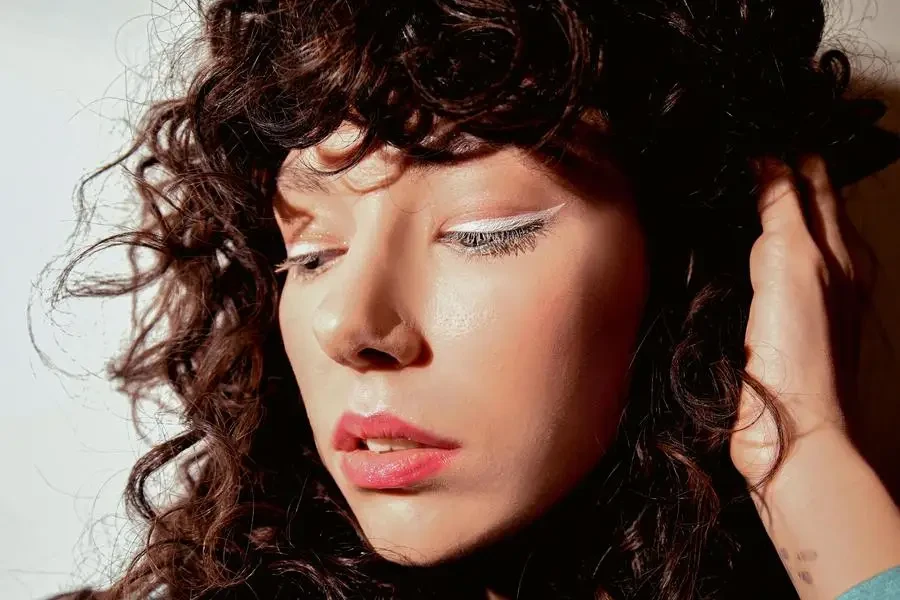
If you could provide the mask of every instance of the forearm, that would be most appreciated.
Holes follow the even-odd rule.
[[[766,507],[758,496],[754,498],[764,524],[803,600],[831,600],[858,583],[900,563],[900,512],[878,477],[841,431],[828,429],[811,434],[798,440],[786,461],[775,477],[761,492]]]

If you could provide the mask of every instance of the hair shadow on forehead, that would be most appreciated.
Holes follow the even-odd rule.
[[[398,163],[398,169],[385,175],[386,180],[396,179],[406,172],[426,172],[443,167],[459,166],[471,161],[491,155],[503,149],[503,147],[469,135],[461,134],[440,142],[441,146],[401,149],[383,141],[375,141],[363,150],[358,143],[346,146],[343,153],[328,150],[322,153],[316,152],[315,156],[332,167],[323,168],[311,162],[309,149],[296,149],[288,155],[280,167],[278,177],[279,187],[301,193],[329,194],[333,191],[328,186],[328,180],[337,180],[378,152],[385,153]],[[386,185],[391,181],[380,181],[378,185]]]
[[[333,167],[324,170],[311,162],[308,153],[302,149],[289,153],[279,169],[272,199],[272,205],[277,217],[286,229],[298,234],[313,218],[313,213],[303,207],[289,201],[283,192],[291,191],[301,194],[315,195],[324,201],[336,193],[327,182],[343,179],[347,185],[346,175],[355,167],[379,151],[395,152],[394,157],[400,164],[377,183],[379,187],[388,185],[406,173],[422,176],[446,168],[459,168],[498,153],[508,146],[497,144],[466,134],[454,133],[442,140],[435,136],[430,139],[438,146],[407,150],[401,150],[385,142],[376,142],[369,145],[365,152],[360,152],[360,142],[345,146],[343,154],[327,150],[326,159]],[[355,194],[367,191],[355,188],[350,182],[348,186]]]
[[[432,135],[424,145],[401,149],[387,142],[361,135],[352,143],[345,145],[341,153],[329,148],[325,151],[325,160],[331,167],[322,168],[310,162],[310,153],[295,152],[283,163],[278,176],[280,189],[326,196],[333,192],[327,182],[340,179],[354,168],[377,152],[394,152],[399,167],[386,175],[377,185],[386,186],[407,172],[422,175],[448,168],[461,168],[506,150],[515,149],[521,152],[529,167],[539,171],[550,180],[587,201],[617,202],[631,197],[631,185],[624,171],[617,162],[603,122],[586,118],[577,123],[570,134],[537,147],[513,143],[499,143],[451,129]],[[304,218],[309,215],[276,198],[287,217]],[[366,190],[354,190],[360,194]]]

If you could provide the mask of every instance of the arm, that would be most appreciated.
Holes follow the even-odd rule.
[[[836,428],[823,428],[796,441],[791,453],[772,481],[754,499],[762,520],[803,600],[833,599],[857,584],[900,564],[900,512],[877,476],[842,431]]]
[[[750,277],[754,292],[745,340],[749,353],[745,371],[766,389],[769,402],[764,402],[754,387],[743,388],[731,444],[731,459],[750,487],[762,521],[803,600],[831,600],[860,583],[900,563],[900,513],[876,474],[860,455],[846,433],[839,399],[847,399],[855,381],[859,342],[858,304],[869,283],[859,277],[865,273],[851,246],[853,230],[840,199],[830,185],[824,161],[807,156],[799,168],[810,194],[800,194],[795,175],[781,163],[763,163],[761,171],[766,183],[758,200],[763,233],[750,251]],[[776,424],[785,424],[788,443],[786,460],[765,486],[754,490],[773,467],[782,442],[776,434]]]

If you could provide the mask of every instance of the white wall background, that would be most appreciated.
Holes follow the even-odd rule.
[[[4,218],[0,244],[0,371],[5,393],[0,401],[0,540],[0,598],[6,600],[34,599],[87,583],[102,585],[117,574],[122,559],[130,555],[135,539],[119,500],[129,468],[147,446],[135,435],[125,397],[117,395],[103,379],[103,359],[115,350],[127,325],[127,302],[82,301],[71,305],[71,313],[56,313],[57,323],[44,323],[46,309],[37,296],[31,310],[37,342],[61,368],[80,375],[76,378],[59,376],[43,364],[30,343],[25,313],[39,271],[56,253],[63,252],[73,225],[73,189],[80,176],[113,157],[127,139],[128,129],[120,119],[136,117],[154,82],[143,77],[152,56],[190,25],[190,7],[175,8],[176,0],[67,0],[0,1],[0,197]],[[845,0],[832,25],[851,35],[863,35],[868,53],[900,63],[900,0]],[[900,211],[867,220],[864,196],[884,195],[884,174],[858,185],[860,220],[869,226],[878,250],[890,264],[900,265]],[[880,302],[894,343],[900,350],[900,293],[900,276],[887,274]],[[126,197],[121,179],[114,179],[99,192],[101,204],[111,206]],[[154,415],[142,416],[155,436],[173,432],[173,422]],[[101,220],[122,218],[115,208],[94,218],[97,234],[109,233]],[[900,97],[900,72],[894,72],[893,97]],[[900,131],[897,102],[888,121]],[[97,266],[125,266],[115,255]],[[876,431],[884,419],[862,415]],[[900,170],[893,166],[887,176],[897,182]]]
[[[31,292],[40,270],[54,255],[64,251],[74,224],[73,190],[80,177],[114,157],[130,134],[123,118],[133,119],[158,82],[144,78],[154,54],[189,24],[190,13],[173,0],[90,0],[34,0],[27,2],[0,1],[0,197],[4,211],[4,226],[0,241],[0,379],[5,385],[0,407],[0,540],[0,599],[9,600],[40,598],[84,582],[103,583],[113,576],[135,541],[119,502],[130,465],[147,447],[133,431],[126,399],[115,393],[103,377],[103,358],[115,350],[127,325],[127,303],[84,301],[62,306],[56,323],[45,322],[47,307]],[[113,205],[126,197],[122,178],[114,178],[91,194],[109,208],[93,217],[95,238],[113,232],[102,221],[118,221],[125,213]],[[26,313],[29,300],[35,301],[31,311],[36,342],[60,368],[78,377],[61,376],[44,366],[28,338]],[[113,253],[97,266],[119,270],[124,266],[121,254]],[[165,434],[165,422],[150,423],[150,432]]]

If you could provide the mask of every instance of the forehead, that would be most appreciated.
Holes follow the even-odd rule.
[[[327,141],[311,148],[291,150],[283,162],[278,175],[278,186],[283,191],[311,194],[349,193],[360,194],[389,185],[400,177],[425,177],[431,174],[464,169],[478,168],[502,171],[509,174],[511,170],[537,173],[545,170],[538,160],[514,146],[493,146],[480,140],[473,138],[454,142],[447,151],[452,157],[439,160],[424,160],[410,157],[395,147],[384,145],[372,150],[357,164],[348,170],[335,174],[319,172],[334,169],[353,153],[355,146],[345,145],[342,153],[333,151],[334,146]]]
[[[507,186],[541,177],[583,195],[603,195],[607,197],[630,195],[630,187],[623,173],[612,159],[602,130],[589,123],[577,128],[575,137],[541,152],[526,150],[511,144],[504,145],[494,144],[468,134],[456,134],[435,144],[442,152],[434,159],[412,158],[396,147],[384,144],[373,148],[352,168],[337,174],[326,173],[343,165],[361,146],[364,140],[363,133],[357,126],[344,122],[335,132],[314,147],[290,150],[278,173],[279,192],[321,196],[332,194],[359,195],[389,185],[400,177],[424,177],[435,173],[456,175],[474,173],[484,181],[501,181]],[[427,147],[442,133],[438,130],[422,143]]]

